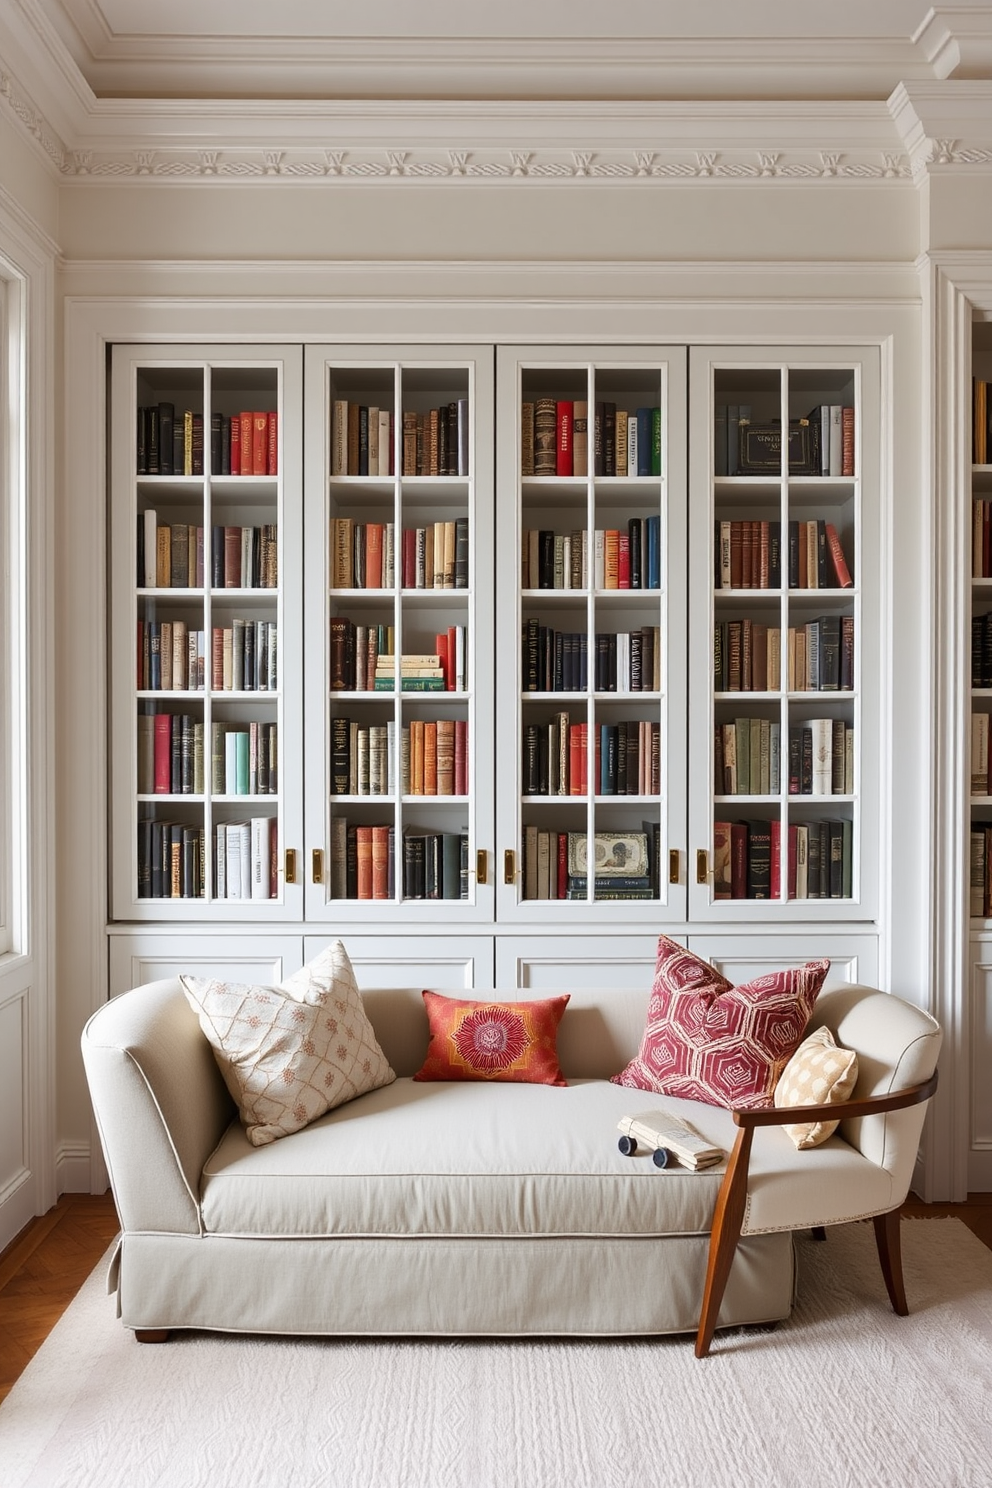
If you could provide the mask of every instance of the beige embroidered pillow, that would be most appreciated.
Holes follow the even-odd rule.
[[[344,943],[336,940],[305,968],[276,988],[181,975],[180,980],[208,1041],[253,1145],[260,1146],[298,1130],[331,1109],[396,1079],[377,1041],[363,1005]]]
[[[775,1090],[774,1103],[777,1108],[807,1105],[832,1104],[846,1100],[854,1089],[858,1073],[857,1053],[837,1047],[830,1030],[822,1026],[802,1042],[786,1066]],[[837,1128],[839,1121],[818,1121],[795,1124],[784,1128],[799,1149],[813,1148],[826,1140]]]

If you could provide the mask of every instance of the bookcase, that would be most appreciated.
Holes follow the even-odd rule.
[[[685,484],[686,351],[681,347],[648,349],[599,347],[584,355],[532,347],[501,348],[498,361],[499,549],[500,718],[518,722],[497,760],[500,820],[499,913],[507,922],[535,923],[556,915],[563,924],[611,924],[638,919],[681,921],[685,916],[684,836],[686,676],[684,646],[686,521]]]
[[[992,405],[988,395],[992,380],[992,322],[975,321],[972,332],[972,365],[971,532],[971,650],[970,673],[971,705],[970,792],[970,916],[975,931],[987,931],[992,912],[992,777],[990,770],[989,736],[992,713],[992,537],[992,444],[990,424]]]
[[[690,790],[691,914],[712,919],[871,919],[876,912],[879,657],[878,574],[878,360],[871,348],[695,348],[691,354],[690,591],[690,722],[693,732],[692,762],[709,773]]]
[[[302,795],[299,771],[302,691],[291,661],[300,650],[300,606],[288,601],[302,556],[300,405],[303,361],[299,347],[199,347],[190,356],[162,346],[115,347],[112,368],[112,535],[110,628],[112,665],[113,907],[115,919],[198,920],[297,917],[303,906],[284,870],[284,850],[301,839]]]
[[[493,349],[460,347],[342,348],[314,346],[306,355],[306,581],[307,818],[306,911],[308,919],[408,926],[441,916],[448,925],[492,919],[493,576],[490,558],[493,522]]]
[[[173,937],[191,932],[205,964],[290,965],[327,931],[348,937],[376,977],[402,962],[455,986],[526,974],[536,987],[560,984],[571,968],[643,980],[660,927],[719,958],[720,938],[765,927],[756,966],[793,959],[798,944],[870,977],[876,940],[880,726],[879,356],[876,347],[308,344],[304,346],[117,346],[112,357],[111,509],[112,901],[115,976],[174,964]]]

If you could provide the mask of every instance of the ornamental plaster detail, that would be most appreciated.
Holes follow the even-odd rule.
[[[92,150],[62,151],[57,163],[64,178],[137,178],[191,182],[204,179],[237,182],[258,179],[299,182],[315,180],[376,181],[462,181],[609,182],[710,180],[728,182],[911,181],[910,157],[896,152],[866,151],[862,154],[826,150],[811,152],[780,150],[726,151],[700,150],[680,158],[657,149],[635,148],[625,151],[510,149],[503,150],[323,149],[319,152],[287,149],[227,150],[214,148],[182,151],[146,149],[114,154]],[[970,164],[971,152],[958,152],[954,163]]]
[[[0,70],[0,97],[20,129],[38,143],[55,167],[61,171],[65,170],[66,156],[65,146],[43,116],[19,94],[9,73]]]

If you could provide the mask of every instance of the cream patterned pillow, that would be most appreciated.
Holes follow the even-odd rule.
[[[348,954],[341,940],[329,945],[315,960],[277,987],[226,982],[183,975],[179,978],[209,1042],[252,1144],[258,1147],[298,1130],[337,1105],[394,1081],[395,1075],[377,1041],[363,1006]]]
[[[858,1073],[857,1053],[838,1047],[828,1028],[821,1027],[804,1040],[785,1067],[775,1090],[774,1103],[777,1108],[836,1103],[846,1100],[854,1089]],[[794,1124],[785,1128],[799,1150],[811,1148],[823,1143],[837,1128],[839,1121],[818,1121]]]

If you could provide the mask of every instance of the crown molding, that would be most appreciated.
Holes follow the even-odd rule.
[[[952,80],[944,83],[900,84],[889,99],[889,110],[909,156],[913,178],[917,182],[932,174],[959,173],[964,169],[988,174],[992,169],[992,80],[962,81]]]
[[[992,73],[992,9],[987,5],[959,4],[948,6],[936,5],[930,11],[914,37],[937,79],[988,78]]]

